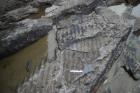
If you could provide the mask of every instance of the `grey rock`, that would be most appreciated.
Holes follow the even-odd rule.
[[[139,28],[140,30],[140,18],[136,18],[135,22],[134,23],[134,31],[138,30]]]
[[[139,65],[140,67],[139,62],[140,61],[139,57],[140,53],[139,55],[139,47],[138,47],[140,43],[139,34],[140,36],[140,29],[139,24],[140,20],[137,18],[135,22],[133,27],[132,32],[127,41],[126,48],[126,49],[123,56],[124,56],[123,60],[125,68],[126,66],[127,71],[130,71],[132,75],[130,76],[135,79],[140,79],[140,72]]]
[[[134,77],[134,78],[139,79],[140,79],[140,63],[139,65],[140,61],[139,57],[140,55],[140,49],[139,51],[140,40],[139,36],[140,34],[140,30],[138,29],[139,30],[133,31],[133,32],[129,38],[127,42],[127,46],[125,56],[124,54],[126,61],[125,60],[125,65],[128,71],[129,69],[132,73]]]
[[[138,6],[133,7],[132,11],[132,15],[136,17],[140,18],[140,4],[136,5]]]
[[[48,19],[43,19],[33,20],[27,19],[22,21],[21,21],[17,23],[16,22],[16,26],[12,28],[4,30],[0,32],[0,56],[1,58],[7,55],[17,51],[22,48],[37,40],[41,37],[45,35],[52,29],[52,25],[51,21],[46,20]]]
[[[53,60],[47,62],[45,66],[43,72],[44,70],[45,74],[41,74],[41,72],[36,74],[38,78],[34,79],[39,83],[40,82],[47,82],[47,84],[45,84],[46,88],[42,93],[46,93],[46,91],[49,93],[89,93],[95,90],[104,80],[106,75],[109,71],[112,66],[116,61],[122,52],[128,36],[130,32],[129,30],[129,26],[120,17],[116,15],[112,12],[111,13],[107,12],[111,15],[107,16],[106,14],[102,13],[102,15],[98,15],[94,12],[91,13],[86,15],[83,14],[79,15],[74,14],[70,16],[65,19],[62,19],[57,22],[56,27],[57,28],[56,33],[56,39],[58,46],[59,49],[56,48],[56,58]],[[33,93],[28,88],[33,81],[33,79],[28,80],[30,81],[24,83],[18,90],[19,93],[25,93],[26,90],[31,93]],[[73,73],[69,71],[72,70],[84,70],[85,73]],[[57,81],[58,83],[63,85],[59,88],[56,88],[55,85]],[[46,76],[47,75],[46,80],[44,77],[41,81],[39,77],[44,76]],[[32,87],[31,90],[35,90],[35,87]],[[89,66],[85,66],[85,64],[89,64]],[[74,91],[68,91],[71,90],[74,89]]]
[[[109,87],[109,89],[111,92],[112,93],[139,93],[140,89],[140,81],[138,80],[136,80],[132,79],[131,74],[130,76],[124,68],[122,68],[122,63],[125,61],[121,59],[125,58],[124,57],[123,55],[125,54],[122,54],[120,58],[118,60],[113,66],[107,76],[107,78],[103,84],[101,86],[97,92],[98,93],[110,93],[107,91]]]
[[[57,3],[58,4],[51,6],[53,7],[48,8],[44,11],[46,11],[46,17],[53,17],[64,16],[65,14],[69,14],[73,13],[78,14],[88,14],[94,10],[97,6],[103,6],[104,4],[105,3],[101,0],[87,0],[89,1],[85,0],[77,0],[79,1],[73,0],[64,0]]]
[[[74,43],[78,42],[77,45],[79,42],[77,41],[82,41],[83,39],[83,43],[84,45],[84,40],[88,43],[86,40],[87,39],[92,39],[92,37],[97,37],[98,39],[98,36],[103,35],[105,37],[106,35],[108,36],[112,36],[110,35],[115,36],[112,34],[118,34],[122,35],[119,32],[115,31],[114,32],[110,32],[110,30],[114,28],[115,29],[116,30],[115,28],[117,28],[117,24],[116,26],[115,23],[122,23],[123,21],[124,20],[119,20],[117,19],[121,19],[121,18],[111,11],[105,11],[107,12],[103,12],[105,13],[101,15],[105,17],[99,17],[101,16],[94,14],[96,13],[93,13],[87,16],[88,15],[77,15],[79,16],[75,15],[70,17],[70,18],[59,21],[59,25],[58,23],[57,27],[59,31],[57,33],[59,48],[62,49],[63,49]],[[102,34],[106,29],[107,31],[106,30],[106,34]],[[86,44],[88,48],[90,46],[85,43],[85,46]],[[120,29],[120,30],[124,28],[123,27],[118,29]],[[98,27],[98,24],[102,24],[100,25]],[[108,22],[106,25],[105,22]],[[85,52],[89,52],[87,51],[85,50]],[[94,16],[95,18],[95,19],[93,18]],[[122,36],[117,36],[120,37]],[[108,14],[110,15],[107,15]],[[69,21],[66,21],[67,20]],[[103,21],[104,20],[106,21]],[[106,28],[107,26],[107,29]],[[91,46],[92,48],[92,45]],[[90,52],[90,49],[89,50]]]
[[[30,15],[38,12],[38,9],[36,8],[31,7],[33,6],[27,6],[25,7],[19,8],[12,11],[8,12],[0,18],[1,21],[12,22],[18,21],[27,17]]]
[[[127,3],[126,2],[125,0],[106,0],[106,3],[108,6],[115,5],[123,3]]]
[[[51,7],[55,0],[35,0],[29,4],[32,5],[34,7]]]
[[[105,1],[107,6],[118,5],[122,3],[124,3],[130,5],[130,4],[134,6],[138,5],[140,2],[139,0],[103,0]]]
[[[0,31],[4,30],[5,29],[14,27],[16,25],[13,23],[9,23],[0,21]]]
[[[13,10],[22,6],[26,5],[30,2],[34,0],[0,0],[0,5],[1,3],[0,10],[0,15],[1,15],[7,12],[8,11]]]

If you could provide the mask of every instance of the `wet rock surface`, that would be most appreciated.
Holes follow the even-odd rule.
[[[50,31],[52,28],[51,24],[52,25],[51,21],[49,21],[46,19],[41,19],[35,20],[28,19],[24,20],[15,24],[15,27],[12,27],[12,28],[1,31],[0,36],[1,36],[0,39],[1,46],[0,47],[0,57],[2,58],[10,54],[15,52],[24,47],[37,40],[41,37],[47,35],[48,31]]]

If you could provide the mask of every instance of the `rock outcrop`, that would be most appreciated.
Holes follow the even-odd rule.
[[[0,5],[1,3],[0,9],[1,13],[0,11],[0,15],[6,13],[8,11],[18,8],[27,4],[30,2],[34,1],[32,0],[0,0]]]
[[[108,74],[106,79],[104,83],[102,84],[97,93],[139,93],[140,89],[139,83],[140,85],[140,80],[139,58],[140,53],[139,50],[139,32],[140,34],[139,27],[139,19],[136,19],[136,21],[131,33],[127,40],[126,45],[126,47],[124,47],[124,51],[121,55],[119,59],[117,61],[113,66]]]
[[[16,22],[28,17],[29,15],[34,14],[38,12],[38,9],[31,6],[28,6],[20,8],[7,12],[5,15],[1,16],[0,20],[3,22]]]
[[[131,31],[131,29],[124,19],[120,17],[106,7],[100,7],[98,14],[97,15],[94,11],[97,6],[93,8],[93,6],[87,8],[87,6],[81,7],[80,3],[76,5],[69,4],[72,6],[69,6],[60,11],[56,11],[59,6],[51,6],[54,7],[49,9],[54,11],[49,11],[51,16],[45,15],[50,18],[54,18],[53,30],[51,30],[48,37],[50,37],[53,39],[49,39],[48,44],[50,44],[48,48],[50,52],[48,52],[49,58],[48,56],[48,61],[45,66],[42,67],[40,71],[30,78],[30,80],[26,82],[18,89],[18,93],[37,93],[39,92],[44,93],[48,92],[49,93],[95,93],[99,87],[104,81],[108,72],[109,72],[112,66],[120,56],[123,52],[123,50],[126,44],[126,41]],[[92,11],[85,13],[85,9],[91,9]],[[55,43],[55,47],[51,48],[52,43],[51,42]],[[65,3],[64,5],[59,7],[65,7]],[[94,4],[91,1],[90,4]],[[102,5],[104,6],[104,4],[99,4]],[[59,12],[60,14],[56,13]]]
[[[44,5],[40,4],[41,0],[35,1],[38,2],[38,6],[34,6],[33,3],[35,2],[31,2],[32,0],[28,1],[26,1],[24,7],[23,4],[21,6],[11,9],[3,14],[0,14],[0,59],[10,54],[14,53],[28,45],[46,35],[52,28],[52,22],[50,18],[49,21],[45,18],[41,18],[45,13],[45,8],[50,6],[48,3]],[[12,7],[14,5],[11,3],[10,3]],[[12,0],[10,1],[12,2]],[[45,4],[45,1],[44,2]]]
[[[47,35],[47,34],[52,28],[52,22],[47,19],[42,18],[42,19],[33,20],[29,19],[27,19],[17,23],[15,23],[13,27],[9,29],[4,30],[0,32],[0,58],[2,58],[12,53],[16,52],[22,48],[37,40],[41,37]]]
[[[7,12],[3,15],[1,15],[0,24],[0,57],[3,57],[15,52],[24,47],[37,40],[44,35],[48,34],[48,58],[46,64],[42,65],[41,69],[21,85],[18,89],[18,93],[75,93],[96,93],[100,86],[104,83],[110,78],[113,80],[115,79],[109,76],[110,71],[112,71],[112,66],[116,65],[121,64],[118,69],[120,71],[121,66],[123,66],[126,71],[124,75],[129,75],[131,71],[131,77],[135,79],[140,79],[139,58],[139,31],[139,26],[135,25],[133,28],[131,23],[128,23],[128,21],[134,21],[135,17],[131,17],[131,20],[123,17],[130,17],[124,14],[118,15],[107,7],[108,6],[112,5],[126,2],[126,0],[35,0],[27,4],[23,7],[13,10]],[[27,18],[33,14],[37,14],[41,5],[45,11],[42,12],[46,14],[42,15],[44,16],[37,19],[33,19]],[[110,93],[110,90],[107,90],[107,93]],[[46,8],[47,5],[50,8]],[[136,25],[138,21],[137,19]],[[123,93],[127,93],[126,91]]]
[[[123,3],[130,4],[135,6],[139,4],[140,2],[139,0],[105,0],[107,5],[110,6],[119,4]]]

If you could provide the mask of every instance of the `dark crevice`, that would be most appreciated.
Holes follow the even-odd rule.
[[[133,34],[138,37],[140,34],[140,29],[139,29],[135,31],[134,30]]]
[[[124,1],[128,4],[129,3],[128,0],[126,0]]]
[[[139,80],[135,78],[131,70],[126,68],[126,66],[122,66],[122,68],[123,68],[125,72],[127,72],[130,77],[133,77],[131,78],[136,81]]]

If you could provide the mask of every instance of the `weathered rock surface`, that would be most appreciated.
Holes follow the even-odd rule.
[[[0,15],[6,13],[8,11],[18,8],[27,4],[32,1],[34,0],[0,0],[0,5],[1,3],[0,10]]]
[[[37,40],[41,37],[47,34],[52,28],[52,22],[42,18],[43,19],[33,20],[27,19],[22,21],[15,24],[15,27],[1,31],[0,34],[0,58],[1,58],[7,55],[17,51],[18,50],[24,47],[25,46],[26,46],[32,42],[36,41]]]
[[[18,90],[19,93],[27,93],[25,92],[35,93],[39,92],[44,93],[48,92],[49,93],[88,93],[96,91],[96,88],[103,82],[106,77],[106,75],[115,61],[117,60],[122,51],[128,36],[130,32],[129,27],[125,21],[113,12],[110,10],[104,8],[104,10],[109,12],[102,13],[98,15],[94,12],[91,13],[87,15],[81,14],[72,15],[63,19],[59,20],[56,25],[56,27],[53,31],[58,45],[55,50],[54,48],[55,54],[53,58],[46,63],[46,65],[28,81],[23,84]],[[75,71],[82,71],[80,72],[73,72]],[[106,15],[107,13],[111,15]],[[52,41],[47,41],[50,42]]]
[[[120,57],[117,61],[113,66],[108,75],[107,74],[107,78],[100,88],[97,93],[139,93],[140,89],[140,80],[139,58],[140,53],[139,50],[139,42],[140,28],[139,24],[140,22],[139,18],[133,17],[131,15],[131,11],[134,9],[131,7],[130,6],[127,12],[124,17],[127,18],[129,24],[132,25],[133,28],[132,31],[129,36],[127,40],[126,45],[124,48],[124,50]],[[138,13],[140,12],[135,12]]]
[[[57,17],[61,15],[64,16],[62,15],[69,14],[74,14],[72,13],[77,14],[88,14],[94,10],[97,6],[102,6],[106,4],[101,0],[87,0],[89,1],[85,0],[63,0],[61,1],[56,3],[56,4],[49,8],[47,8],[45,12],[46,12],[46,16],[49,17]]]
[[[108,6],[115,5],[123,3],[134,5],[134,6],[139,4],[140,2],[139,0],[106,0],[106,3]]]
[[[1,21],[6,22],[4,21],[9,22],[15,22],[27,17],[30,15],[38,12],[38,9],[31,6],[27,6],[25,7],[19,8],[8,12],[0,18]]]
[[[2,30],[0,32],[0,58],[14,52],[31,43],[35,41],[48,33],[48,59],[46,64],[33,76],[27,81],[23,83],[23,85],[18,88],[18,93],[81,93],[96,93],[98,89],[103,83],[106,80],[112,80],[111,82],[112,88],[116,88],[116,90],[112,89],[112,90],[108,89],[104,91],[104,90],[98,93],[110,93],[111,90],[113,93],[127,93],[129,89],[127,90],[124,89],[122,90],[115,85],[120,79],[123,83],[130,81],[130,76],[128,80],[123,80],[131,73],[132,74],[131,78],[140,79],[139,58],[139,25],[137,20],[136,24],[132,30],[129,26],[133,24],[126,23],[132,19],[125,19],[123,13],[119,15],[104,6],[109,6],[118,3],[123,3],[127,1],[121,0],[64,0],[36,0],[29,4],[31,5],[11,11],[5,14],[2,18],[0,24]],[[47,5],[51,6],[45,10],[46,13],[44,17],[35,20],[31,19],[21,20],[34,13],[38,12],[37,8],[41,6],[45,6]],[[117,71],[114,71],[114,65],[112,69],[111,68],[114,62],[117,67]],[[118,72],[117,76],[110,76],[110,74]],[[124,65],[126,72],[120,67]],[[133,87],[137,86],[139,83],[135,83]],[[123,73],[125,77],[120,77]],[[135,18],[133,16],[132,20],[133,22]],[[51,20],[53,18],[53,24],[52,24]],[[23,20],[19,22],[15,22],[15,21]],[[138,93],[137,89],[134,93]],[[125,17],[129,17],[126,14]],[[104,88],[104,84],[101,88]],[[111,72],[109,74],[110,68]],[[126,86],[128,84],[123,84]],[[122,74],[119,72],[123,72]],[[130,86],[126,88],[130,88]]]
[[[122,57],[121,56],[113,66],[108,75],[107,78],[100,88],[97,93],[139,93],[140,89],[140,81],[136,80],[133,79],[130,73],[129,75],[128,72],[122,67],[123,65],[122,66],[123,61],[121,59],[123,58],[123,54]]]
[[[48,5],[42,6],[44,5],[38,5],[40,6],[36,7],[33,6],[31,1],[34,1],[32,0],[29,1],[25,1],[24,3],[26,4],[24,6],[20,5],[20,7],[15,7],[17,8],[9,9],[12,11],[7,11],[5,14],[1,15],[0,16],[0,58],[2,58],[21,49],[26,46],[39,39],[43,36],[47,35],[48,31],[52,29],[52,22],[47,19],[43,18],[41,18],[45,13],[44,7],[45,9],[47,6]],[[11,0],[11,2],[15,2],[13,1]],[[11,7],[13,4],[11,3]],[[36,1],[40,2],[38,0]],[[35,18],[37,19],[34,19]]]
[[[132,15],[135,17],[140,18],[140,4],[139,4],[133,8],[132,11]]]
[[[108,6],[115,5],[123,3],[126,3],[126,0],[106,0],[106,2]]]
[[[140,40],[139,38],[140,32],[140,27],[138,27],[139,23],[139,22],[138,18],[135,23],[133,31],[129,37],[127,41],[127,45],[124,56],[125,61],[123,62],[125,62],[125,66],[128,71],[131,71],[132,75],[135,79],[140,79],[140,63],[139,65],[140,59],[139,60],[140,53],[140,49],[139,51],[140,42],[139,44]]]

